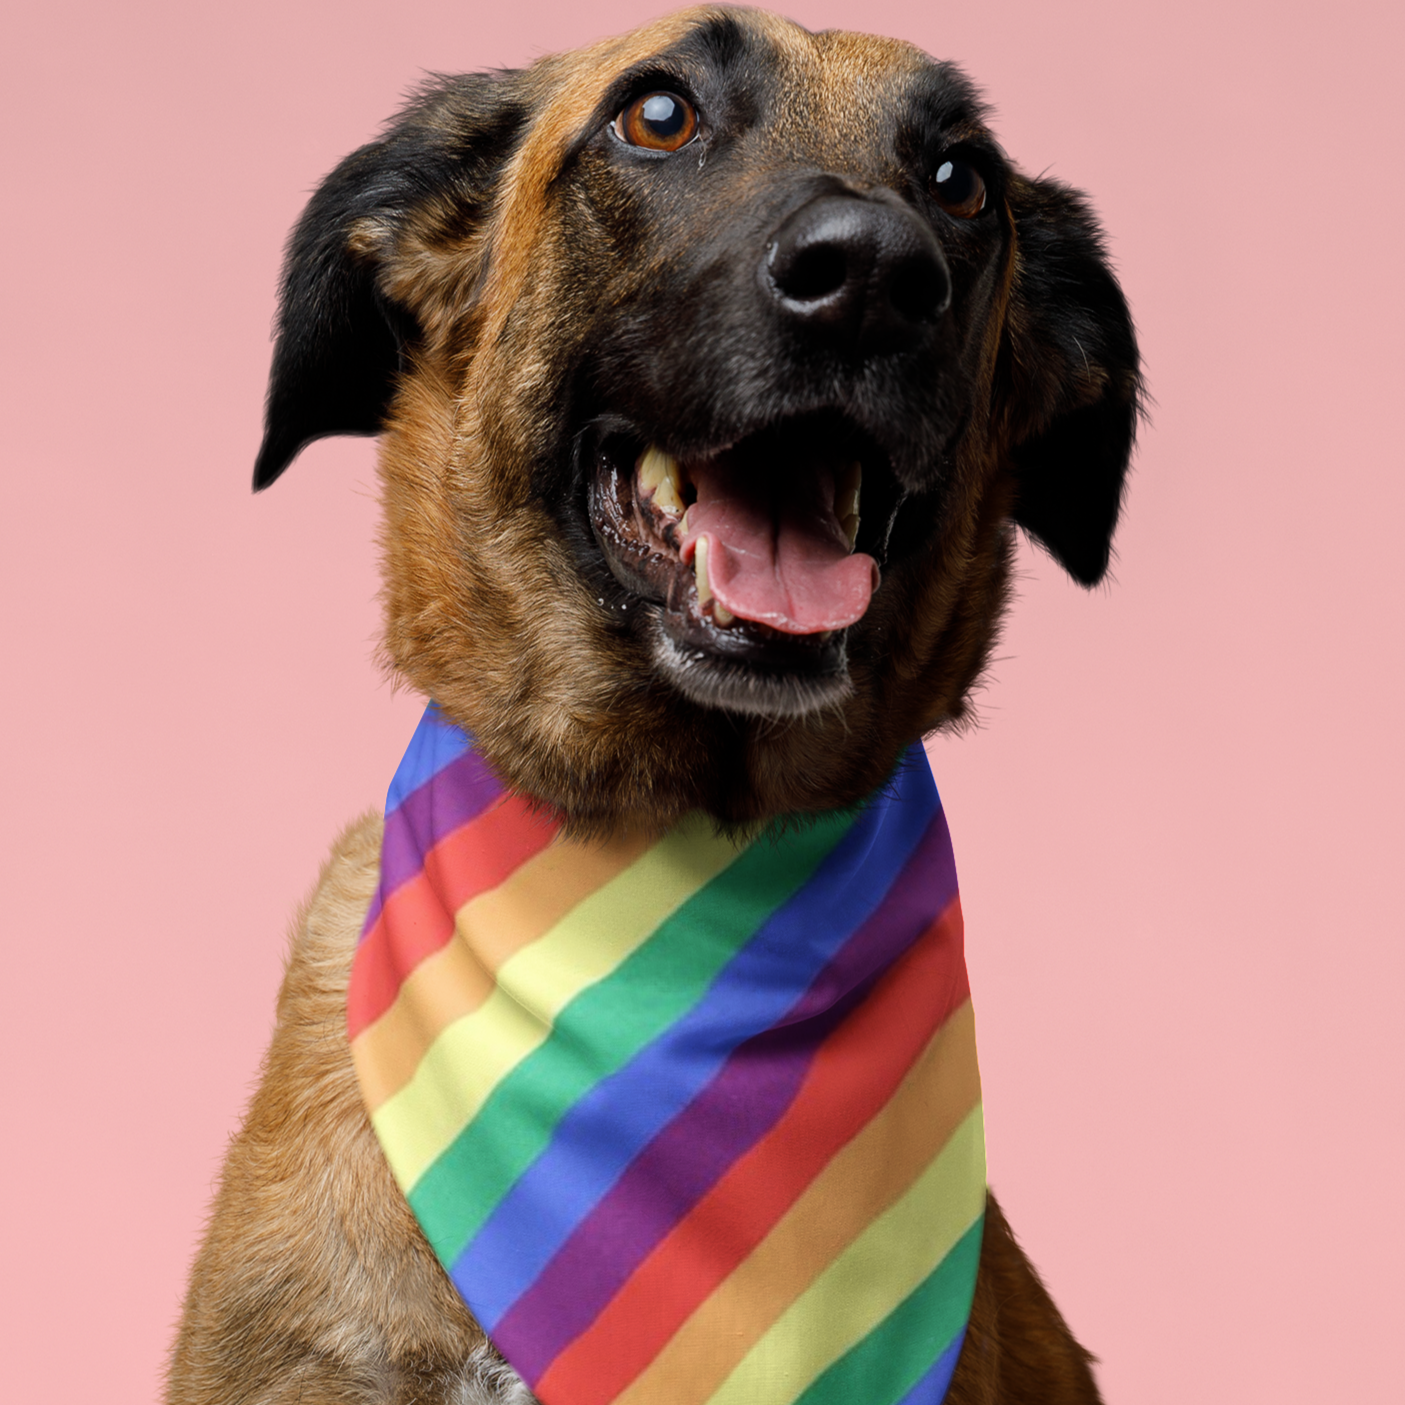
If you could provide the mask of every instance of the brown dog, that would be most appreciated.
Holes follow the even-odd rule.
[[[1013,524],[1020,524],[1087,585],[1104,575],[1139,406],[1137,354],[1128,314],[1086,205],[1068,188],[1018,175],[986,130],[979,101],[962,74],[897,41],[803,29],[761,12],[703,9],[513,72],[433,81],[379,140],[346,159],[314,197],[290,246],[257,488],[272,482],[307,441],[333,433],[380,433],[385,510],[385,658],[469,731],[498,774],[585,837],[704,811],[723,827],[854,804],[883,782],[910,741],[958,720],[987,656],[1006,597]],[[263,1081],[229,1159],[174,1351],[168,1399],[186,1402],[526,1402],[527,1391],[488,1345],[420,1234],[371,1133],[348,1057],[343,1017],[348,966],[377,878],[380,819],[368,816],[340,839],[298,928]],[[950,1402],[1096,1401],[1087,1361],[991,1202],[969,1330]],[[826,554],[824,569],[771,562],[795,589],[778,605],[759,576],[721,584],[684,545],[678,514],[697,495],[742,503]]]

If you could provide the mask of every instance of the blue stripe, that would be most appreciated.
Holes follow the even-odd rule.
[[[444,719],[435,704],[430,702],[420,720],[388,790],[385,811],[387,817],[414,791],[470,748],[472,742],[465,733]]]
[[[966,1329],[964,1325],[962,1330],[928,1370],[900,1400],[896,1405],[941,1405],[947,1392],[958,1361],[964,1340]]]
[[[644,1146],[706,1086],[738,1045],[781,1019],[850,936],[879,905],[941,806],[924,758],[919,765],[903,765],[887,792],[878,797],[807,883],[770,918],[722,970],[700,1002],[623,1067],[591,1088],[561,1119],[551,1143],[509,1191],[451,1267],[451,1275],[467,1295],[481,1324],[490,1331]]]

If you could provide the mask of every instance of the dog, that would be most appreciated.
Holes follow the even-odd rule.
[[[384,510],[384,663],[468,732],[498,778],[585,845],[628,830],[663,834],[699,811],[723,835],[855,806],[886,783],[906,746],[963,720],[1007,601],[1014,530],[1021,527],[1084,586],[1104,578],[1141,407],[1134,327],[1088,204],[1066,185],[1020,175],[992,138],[978,94],[960,71],[896,40],[804,29],[764,12],[707,7],[514,71],[430,80],[378,139],[344,160],[316,192],[290,241],[256,488],[268,487],[308,442],[332,434],[379,434]],[[262,1081],[228,1159],[167,1372],[170,1403],[528,1402],[533,1396],[485,1337],[425,1240],[371,1132],[346,1045],[347,970],[377,884],[381,821],[369,815],[342,834],[298,923]],[[953,1404],[1097,1401],[1091,1367],[991,1199],[964,1344],[946,1398]],[[752,563],[709,561],[688,520],[701,503],[773,532]]]

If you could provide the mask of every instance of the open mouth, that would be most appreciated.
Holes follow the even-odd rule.
[[[629,430],[606,433],[598,442],[588,488],[588,512],[596,539],[614,576],[634,595],[655,606],[654,660],[683,692],[706,705],[774,716],[806,713],[848,696],[845,632],[863,617],[880,582],[887,539],[902,493],[880,448],[844,419],[828,415],[781,422],[713,453],[677,456]]]

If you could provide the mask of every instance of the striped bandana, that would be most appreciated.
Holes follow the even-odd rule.
[[[377,1136],[429,1242],[493,1343],[546,1405],[940,1405],[947,1391],[969,1316],[983,1225],[985,1166],[979,1081],[953,856],[942,809],[920,746],[864,807],[733,843],[696,815],[663,836],[576,842],[495,779],[467,738],[429,707],[388,792],[380,882],[354,963],[347,1012],[354,1061]]]

